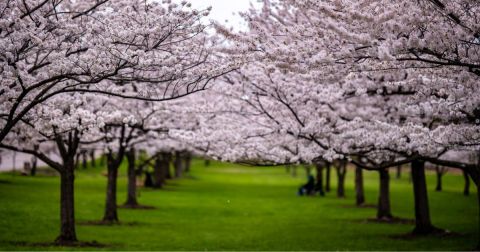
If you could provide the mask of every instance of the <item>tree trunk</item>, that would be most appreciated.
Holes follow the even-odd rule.
[[[184,163],[184,169],[186,173],[190,172],[191,162],[192,158],[192,154],[190,152],[186,152],[185,154]]]
[[[316,166],[316,191],[318,191],[321,197],[325,195],[323,188],[323,164],[319,163],[317,163]]]
[[[436,184],[436,188],[435,190],[439,192],[442,191],[442,180],[443,172],[439,165],[436,165],[435,167],[436,173],[436,177],[437,179]]]
[[[81,154],[82,154],[82,165],[83,169],[86,169],[87,167],[87,151],[85,150],[83,150]]]
[[[90,150],[89,154],[90,156],[91,163],[91,167],[96,167],[95,152],[95,150]]]
[[[205,168],[206,167],[210,166],[210,160],[209,159],[205,159],[204,164]]]
[[[390,178],[388,169],[380,169],[379,172],[380,181],[379,194],[377,210],[377,219],[382,220],[389,220],[393,217],[391,213],[389,187]]]
[[[175,178],[180,178],[182,175],[183,168],[182,165],[182,156],[181,152],[177,151],[175,152],[174,167],[174,172]]]
[[[136,160],[135,153],[135,149],[133,148],[126,153],[126,157],[128,162],[128,168],[127,173],[128,177],[127,194],[127,199],[125,204],[123,205],[127,206],[132,207],[138,206],[136,188],[136,175],[135,158]]]
[[[398,165],[396,171],[396,179],[400,179],[401,177],[402,165]]]
[[[65,244],[72,243],[77,241],[75,226],[74,207],[74,157],[72,157],[70,161],[64,164],[63,170],[60,174],[61,181],[60,206],[60,216],[61,224],[60,235],[56,238],[55,242],[61,244]]]
[[[331,164],[332,163],[328,162],[326,164],[326,181],[325,190],[326,192],[330,192],[330,179],[331,175],[330,177],[331,171]]]
[[[463,193],[465,196],[469,196],[470,192],[470,180],[468,175],[466,171],[465,170],[461,170],[463,171],[464,182],[465,181]]]
[[[427,189],[425,174],[425,162],[417,160],[415,160],[411,163],[412,175],[412,179],[414,192],[415,210],[415,227],[413,231],[414,234],[428,234],[433,233],[436,229],[431,223],[429,211],[429,207]]]
[[[346,161],[342,160],[336,168],[338,181],[337,186],[337,197],[342,198],[346,197],[345,196],[345,180],[346,170],[346,165],[347,165]]]
[[[118,168],[119,164],[117,164],[112,156],[112,154],[108,154],[107,161],[107,165],[108,175],[106,199],[105,211],[103,219],[104,222],[118,222],[117,206],[116,195],[117,182]]]
[[[160,155],[156,158],[154,166],[154,180],[153,187],[158,189],[162,188],[165,180],[166,171],[165,168],[165,162],[167,166],[167,169],[169,164],[167,159],[166,161],[164,154]]]
[[[356,166],[355,171],[355,182],[356,202],[356,206],[360,206],[364,204],[365,202],[364,190],[363,175],[363,171],[361,167]]]
[[[37,167],[37,157],[35,156],[33,156],[31,162],[32,163],[30,173],[31,176],[35,176],[36,175]]]
[[[170,164],[170,163],[172,160],[172,154],[170,153],[165,153],[161,154],[164,155],[164,158],[168,164],[164,168],[165,174],[165,178],[168,179],[172,179],[173,177],[171,173]]]

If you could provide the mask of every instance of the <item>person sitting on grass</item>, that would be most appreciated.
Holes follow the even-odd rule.
[[[314,193],[315,185],[315,181],[313,176],[312,175],[308,175],[308,179],[307,183],[300,187],[298,191],[298,195],[300,196],[307,195],[313,195]]]

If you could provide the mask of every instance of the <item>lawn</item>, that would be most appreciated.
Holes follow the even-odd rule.
[[[448,173],[444,178],[444,192],[434,192],[435,178],[433,173],[428,174],[429,199],[433,224],[452,231],[455,235],[444,237],[427,237],[412,239],[391,238],[395,235],[404,234],[414,229],[411,224],[390,224],[370,223],[365,220],[375,216],[375,208],[354,208],[353,173],[350,169],[347,174],[347,198],[337,199],[333,190],[324,197],[297,197],[296,192],[299,185],[305,181],[305,172],[300,169],[297,177],[293,177],[282,167],[251,167],[214,162],[208,167],[204,167],[202,160],[195,160],[191,172],[184,178],[170,181],[167,187],[161,190],[141,188],[138,196],[141,204],[155,206],[153,210],[119,209],[119,216],[122,224],[113,226],[84,225],[86,221],[101,220],[104,206],[106,179],[101,168],[77,171],[75,197],[78,238],[83,241],[96,241],[106,247],[80,249],[105,250],[468,250],[475,247],[478,235],[478,212],[475,194],[466,197],[462,195],[463,181],[461,174]],[[54,240],[59,230],[59,178],[50,176],[26,177],[3,172],[0,176],[0,250],[46,250],[75,249],[40,245]],[[393,213],[398,217],[413,218],[413,191],[405,168],[403,179],[391,179],[391,196]],[[366,198],[368,203],[375,203],[377,197],[378,173],[365,171]],[[126,199],[126,176],[124,166],[119,176],[118,200],[120,205]],[[335,177],[332,171],[332,183],[335,190]],[[473,184],[470,191],[475,191]]]

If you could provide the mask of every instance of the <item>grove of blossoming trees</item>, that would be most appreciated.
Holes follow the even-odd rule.
[[[338,197],[344,197],[343,185],[348,161],[355,165],[357,205],[364,204],[362,169],[375,170],[380,173],[377,220],[393,219],[390,207],[388,168],[411,163],[415,203],[415,234],[429,234],[441,231],[431,224],[425,178],[425,162],[461,169],[478,185],[480,181],[480,161],[468,161],[458,156],[479,154],[480,148],[480,2],[474,0],[362,1],[264,0],[262,9],[254,9],[242,14],[249,26],[248,32],[234,32],[214,22],[215,34],[208,33],[205,18],[210,10],[193,10],[187,2],[124,0],[59,1],[55,0],[2,0],[0,4],[0,148],[32,154],[59,172],[61,180],[61,230],[57,243],[69,244],[77,242],[74,212],[74,178],[75,158],[81,148],[102,150],[107,156],[107,188],[103,223],[113,224],[119,222],[116,194],[118,170],[125,157],[129,162],[127,206],[136,208],[135,171],[136,149],[149,155],[144,165],[154,163],[155,188],[161,187],[174,151],[176,167],[180,167],[182,152],[189,151],[224,160],[252,164],[316,164],[319,182],[326,163],[335,165],[338,176]],[[60,154],[62,162],[56,162],[49,156],[53,151]]]

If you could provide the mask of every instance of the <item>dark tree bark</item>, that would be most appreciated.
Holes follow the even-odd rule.
[[[31,165],[32,163],[30,173],[31,176],[35,176],[36,175],[37,167],[37,157],[33,156],[31,160]]]
[[[436,165],[435,168],[436,172],[436,176],[437,180],[436,188],[435,190],[440,192],[441,190],[442,192],[442,179],[444,174],[446,173],[447,169],[446,167],[442,167],[438,165]]]
[[[421,235],[430,234],[438,230],[431,223],[429,208],[427,189],[425,174],[425,161],[415,160],[411,163],[412,175],[412,179],[414,192],[415,210],[415,227],[413,231],[414,234],[419,234]]]
[[[91,163],[91,167],[96,167],[95,151],[96,150],[90,150],[89,153]]]
[[[132,148],[125,154],[128,162],[127,174],[128,178],[127,193],[127,199],[125,204],[123,205],[130,207],[134,207],[138,206],[136,187],[136,172],[135,161],[136,159],[135,154],[135,150],[136,149]]]
[[[316,191],[318,191],[320,196],[324,196],[325,194],[323,188],[323,171],[324,165],[321,163],[316,163],[316,187]]]
[[[186,173],[190,172],[192,156],[191,152],[187,152],[185,153],[184,162],[184,169]]]
[[[382,220],[389,220],[393,218],[391,211],[390,201],[389,186],[390,178],[388,169],[380,169],[379,172],[380,183],[379,190],[379,194],[377,210],[377,219]]]
[[[88,160],[87,155],[87,150],[82,150],[82,165],[83,169],[87,169],[87,164]]]
[[[61,224],[61,228],[60,235],[57,237],[56,242],[61,244],[75,242],[77,241],[75,226],[74,207],[74,163],[73,158],[70,163],[70,159],[60,174],[61,181],[60,206]]]
[[[36,175],[37,167],[37,161],[38,161],[36,156],[34,154],[31,159],[31,167],[30,174],[31,176],[35,176]],[[39,147],[38,145],[34,145],[33,149],[36,153],[38,151]]]
[[[207,159],[205,159],[204,164],[205,167],[209,167],[210,165],[210,161],[207,157]]]
[[[465,183],[464,184],[464,188],[463,193],[465,196],[469,196],[470,192],[470,180],[468,175],[466,171],[462,170]]]
[[[174,172],[175,178],[180,178],[182,175],[183,171],[182,156],[183,156],[181,152],[180,151],[176,151],[175,153],[174,166]]]
[[[106,223],[117,223],[119,220],[117,210],[117,198],[116,200],[117,184],[118,170],[122,162],[125,155],[126,149],[131,138],[132,134],[134,130],[132,127],[127,135],[126,130],[126,126],[122,124],[121,129],[120,137],[118,141],[118,148],[115,155],[111,149],[107,154],[107,179],[106,200],[104,216],[102,221]]]
[[[330,177],[331,171],[331,164],[330,162],[326,162],[326,181],[325,190],[326,192],[330,192],[330,179],[331,175]]]
[[[338,163],[340,164],[336,166],[337,177],[338,181],[337,186],[337,197],[342,198],[346,197],[345,196],[345,180],[347,168],[347,164],[346,160],[342,160]]]
[[[162,188],[166,180],[167,170],[168,168],[169,170],[169,163],[168,154],[164,153],[163,153],[159,155],[158,155],[155,161],[154,168],[154,182],[153,187],[158,189]]]
[[[360,206],[364,204],[365,202],[364,188],[363,177],[363,169],[357,166],[355,168],[355,182],[356,202],[356,206]]]
[[[117,164],[116,160],[111,152],[107,156],[107,183],[106,200],[105,211],[103,219],[104,222],[108,222],[113,223],[119,221],[118,217],[116,196],[117,182],[118,170],[119,164]]]
[[[167,163],[169,164],[164,167],[165,177],[167,179],[171,179],[173,178],[170,167],[170,162],[172,162],[172,154],[170,153],[162,153],[163,156],[166,161],[164,162],[169,162]]]
[[[396,179],[400,179],[401,178],[402,166],[403,165],[398,165],[396,171]]]
[[[80,159],[81,153],[77,153],[75,159],[75,168],[78,169],[80,164]]]

